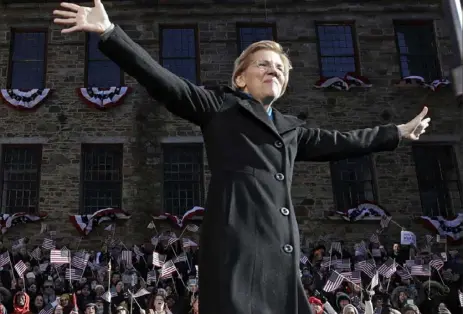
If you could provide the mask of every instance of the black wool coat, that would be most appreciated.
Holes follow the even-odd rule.
[[[307,314],[311,312],[299,275],[299,265],[300,251],[298,226],[291,197],[291,185],[293,178],[293,169],[295,161],[331,161],[370,153],[395,149],[400,141],[398,129],[394,124],[342,133],[313,128],[305,128],[302,121],[294,117],[281,114],[278,110],[273,110],[274,120],[270,120],[263,106],[248,96],[226,87],[211,89],[196,86],[163,68],[145,51],[116,26],[112,32],[104,35],[99,45],[101,51],[145,87],[152,97],[162,103],[175,115],[201,127],[205,143],[211,175],[206,205],[207,211],[202,226],[200,242],[201,246],[199,264],[200,314]]]

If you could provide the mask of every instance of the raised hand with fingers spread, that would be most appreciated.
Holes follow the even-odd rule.
[[[111,23],[104,7],[100,0],[94,0],[94,7],[86,7],[71,3],[67,3],[65,2],[61,3],[61,7],[67,10],[54,10],[53,14],[58,17],[54,19],[54,23],[67,26],[69,28],[62,29],[61,33],[70,33],[78,31],[92,32],[101,34],[111,26]]]
[[[428,127],[431,119],[429,117],[425,118],[428,112],[428,108],[424,107],[420,114],[419,114],[413,119],[407,123],[398,126],[402,137],[411,140],[418,140],[421,134],[425,133],[426,128]]]

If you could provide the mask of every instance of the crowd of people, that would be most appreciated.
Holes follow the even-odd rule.
[[[149,314],[199,314],[199,294],[197,256],[199,245],[188,238],[177,237],[172,231],[152,238],[150,243],[129,248],[110,236],[104,242],[100,251],[69,250],[65,247],[57,248],[53,239],[44,239],[42,245],[32,247],[26,239],[19,239],[9,249],[1,245],[0,258],[1,271],[0,314],[75,314],[79,313],[92,314]],[[460,274],[461,257],[456,250],[433,255],[431,245],[421,251],[395,243],[388,249],[376,242],[364,241],[351,247],[339,242],[320,243],[306,252],[301,252],[301,279],[314,314],[380,314],[385,313],[420,314],[457,313],[461,312]]]

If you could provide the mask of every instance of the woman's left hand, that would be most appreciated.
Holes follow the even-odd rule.
[[[405,124],[399,125],[397,126],[399,130],[401,137],[406,139],[413,140],[418,140],[421,134],[425,133],[426,128],[428,127],[431,119],[429,117],[425,118],[428,112],[428,108],[424,107],[421,113],[417,115],[414,119]]]

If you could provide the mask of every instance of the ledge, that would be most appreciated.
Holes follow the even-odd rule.
[[[350,222],[346,220],[340,215],[336,214],[334,214],[329,211],[325,211],[325,217],[327,220],[334,221],[341,221]],[[381,220],[381,217],[364,217],[366,218],[357,221],[353,221],[356,223],[364,221],[366,222],[379,221]]]
[[[0,145],[3,144],[46,144],[48,141],[48,139],[44,137],[10,137],[6,138],[0,138]]]

